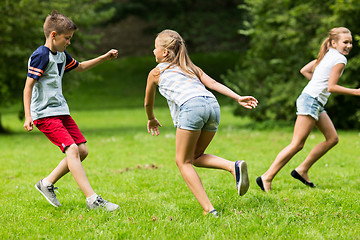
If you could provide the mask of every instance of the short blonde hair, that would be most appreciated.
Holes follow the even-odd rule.
[[[50,15],[47,16],[44,23],[43,28],[45,36],[47,39],[49,37],[51,32],[55,30],[58,34],[62,34],[68,31],[74,31],[78,28],[77,27],[71,20],[64,15],[59,13],[55,10],[53,10]]]

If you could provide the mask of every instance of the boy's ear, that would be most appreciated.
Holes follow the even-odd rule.
[[[52,31],[50,34],[50,38],[53,39],[54,39],[57,33],[55,32],[57,31]]]

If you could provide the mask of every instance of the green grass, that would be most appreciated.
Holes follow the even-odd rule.
[[[64,207],[55,209],[35,190],[34,184],[51,171],[64,156],[38,129],[28,134],[22,128],[22,123],[14,112],[3,114],[2,121],[12,134],[0,136],[1,151],[0,166],[1,182],[0,239],[360,239],[360,180],[359,176],[360,160],[360,136],[358,132],[339,131],[340,143],[311,168],[310,177],[319,188],[311,189],[290,177],[290,173],[305,157],[312,147],[324,138],[317,130],[312,133],[305,146],[282,170],[274,180],[272,192],[265,194],[256,186],[255,179],[268,168],[278,152],[289,143],[292,136],[292,126],[270,130],[249,129],[250,120],[232,116],[232,107],[223,106],[220,129],[207,151],[231,160],[243,159],[247,161],[251,184],[248,193],[242,197],[237,196],[234,181],[229,173],[210,169],[197,169],[210,199],[221,216],[217,219],[202,216],[202,209],[184,182],[174,162],[175,150],[175,132],[165,101],[157,96],[156,116],[163,125],[160,136],[154,137],[146,132],[146,116],[142,106],[143,92],[147,71],[154,65],[149,58],[121,59],[98,67],[95,72],[108,73],[106,83],[90,82],[82,85],[68,96],[71,112],[88,141],[89,157],[83,162],[90,182],[97,193],[121,206],[121,210],[111,213],[100,211],[87,211],[84,197],[70,173],[57,183],[59,190],[58,198]],[[134,62],[140,62],[143,70],[137,71]]]

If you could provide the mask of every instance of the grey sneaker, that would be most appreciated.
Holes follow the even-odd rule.
[[[104,208],[108,211],[113,211],[119,208],[119,205],[109,202],[105,200],[99,195],[98,195],[96,199],[93,203],[89,204],[87,201],[87,208],[91,210],[92,209],[100,208]]]
[[[44,196],[49,203],[55,207],[57,207],[61,206],[60,202],[58,201],[56,197],[55,190],[59,188],[54,187],[54,185],[49,185],[51,186],[46,187],[42,184],[42,180],[40,180],[36,185],[35,183],[35,188]]]

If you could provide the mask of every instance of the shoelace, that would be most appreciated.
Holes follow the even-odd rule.
[[[105,206],[108,202],[105,200],[99,195],[98,197],[97,195],[97,198],[94,203],[100,206]]]
[[[54,185],[49,185],[51,186],[47,186],[48,191],[53,195],[54,195],[55,198],[56,196],[56,195],[55,191],[60,194],[57,190],[58,188],[59,187],[54,187]]]

